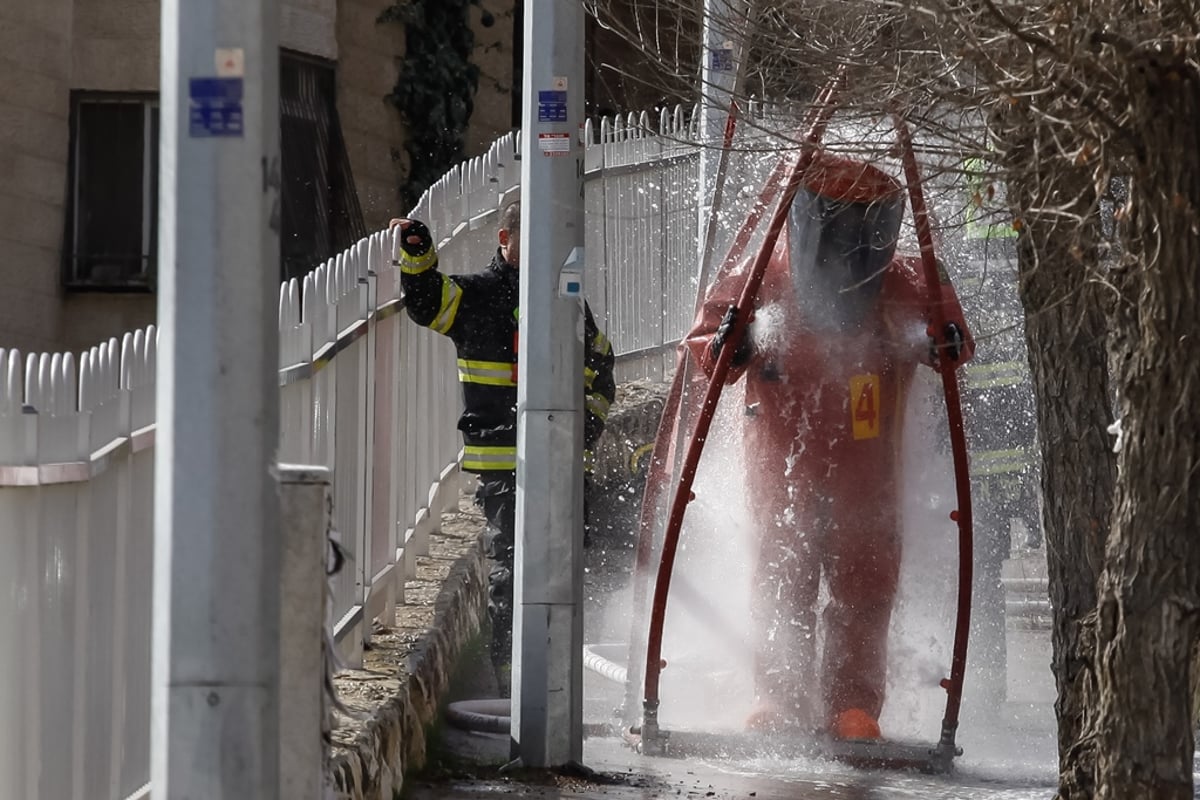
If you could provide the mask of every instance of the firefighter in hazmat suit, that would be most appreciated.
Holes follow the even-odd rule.
[[[806,172],[768,265],[747,332],[732,359],[729,383],[745,376],[745,468],[758,548],[753,601],[757,705],[751,727],[811,731],[826,729],[839,738],[880,738],[878,720],[884,699],[887,636],[899,571],[900,547],[897,487],[901,425],[908,386],[918,363],[963,362],[974,352],[956,297],[942,274],[947,346],[939,353],[931,346],[931,295],[922,276],[920,258],[894,255],[905,203],[901,186],[881,169],[821,152]],[[714,284],[686,344],[710,376],[731,324],[729,311],[745,282],[745,271],[733,270]],[[823,615],[823,653],[817,670],[817,598],[822,571],[831,596]]]

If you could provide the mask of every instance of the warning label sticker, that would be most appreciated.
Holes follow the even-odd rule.
[[[542,133],[538,135],[538,148],[544,155],[549,157],[569,155],[571,150],[571,138],[569,133]]]

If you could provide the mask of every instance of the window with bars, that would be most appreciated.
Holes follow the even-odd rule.
[[[157,94],[76,93],[72,96],[70,174],[71,202],[68,207],[65,282],[69,288],[144,291],[152,288],[157,242],[159,108]]]
[[[367,234],[356,192],[336,106],[335,75],[332,63],[292,53],[284,53],[281,61],[280,86],[282,165],[282,208],[281,255],[283,279],[302,276],[320,263],[347,248]]]
[[[153,289],[156,271],[158,208],[158,153],[159,111],[157,94],[74,92],[72,99],[71,178],[63,279],[68,289],[83,291],[147,291]],[[336,106],[334,64],[285,51],[280,58],[280,119],[282,187],[281,278],[301,276],[366,235],[362,211],[358,201]]]

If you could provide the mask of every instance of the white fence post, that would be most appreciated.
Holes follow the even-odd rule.
[[[323,769],[324,760],[322,734],[324,663],[322,649],[326,603],[325,555],[331,509],[330,474],[324,467],[278,464],[276,472],[280,490],[282,547],[280,570],[281,609],[280,638],[280,731],[280,796],[292,800],[321,800],[324,780]]]
[[[13,797],[33,797],[39,795],[40,730],[37,724],[38,704],[37,662],[33,661],[40,646],[39,614],[40,572],[37,556],[39,513],[37,478],[37,416],[24,405],[23,365],[20,351],[0,351],[0,540],[7,557],[0,559],[0,588],[4,593],[0,608],[0,641],[11,643],[0,649],[0,778]]]

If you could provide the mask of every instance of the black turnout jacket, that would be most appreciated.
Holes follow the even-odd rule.
[[[498,253],[480,274],[446,275],[439,271],[435,250],[424,255],[416,258],[404,254],[399,263],[407,313],[414,322],[450,337],[456,346],[458,373],[463,392],[464,410],[458,425],[463,435],[465,448],[463,468],[487,477],[516,471],[517,342],[519,290],[519,272]],[[598,327],[585,302],[585,466],[590,472],[593,447],[603,430],[609,407],[615,396],[614,355],[610,343]]]

